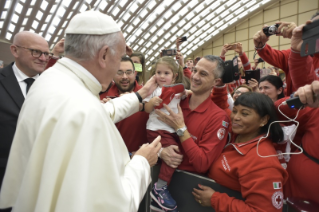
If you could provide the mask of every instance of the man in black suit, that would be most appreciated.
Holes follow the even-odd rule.
[[[11,52],[15,58],[15,62],[0,70],[0,179],[1,186],[4,175],[8,158],[16,127],[19,113],[27,93],[34,80],[38,77],[40,73],[44,71],[47,63],[51,55],[49,52],[49,48],[48,44],[43,37],[34,33],[24,31],[16,34],[14,38],[13,43],[10,47]]]

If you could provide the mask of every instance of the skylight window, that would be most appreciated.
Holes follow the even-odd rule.
[[[15,14],[13,14],[11,21],[15,23],[17,23],[19,18],[19,16]]]
[[[36,0],[32,0],[31,5],[32,6],[35,4]]]
[[[194,13],[193,12],[189,12],[186,16],[186,19],[190,20],[190,19],[194,17]]]
[[[69,7],[69,5],[70,5],[72,0],[64,0],[62,1],[62,5],[63,5],[67,7]],[[77,6],[77,4],[75,4],[74,7],[75,9]],[[77,1],[77,3],[78,3],[78,2]]]
[[[224,4],[223,6],[220,6],[216,11],[217,15],[218,14],[224,10],[225,8]]]
[[[43,24],[41,30],[42,31],[44,31],[46,29],[47,25],[48,24]]]
[[[32,27],[35,29],[37,29],[39,22],[35,20],[34,20],[32,24]]]
[[[43,0],[40,7],[42,10],[46,10],[46,9],[48,5],[47,1]]]
[[[26,14],[26,16],[30,16],[31,12],[32,12],[32,8],[29,8]]]
[[[48,30],[49,33],[53,34],[56,28],[52,26],[50,26]]]
[[[7,32],[5,37],[7,40],[11,40],[12,34],[8,32]]]
[[[145,9],[143,10],[139,13],[139,16],[142,18],[144,18],[147,13],[148,13],[146,9]]]
[[[99,8],[103,11],[104,11],[107,5],[106,1],[104,0],[102,0],[99,6]]]
[[[235,15],[237,15],[244,11],[244,8],[242,7],[240,8],[239,9],[234,11]]]
[[[7,11],[3,11],[1,17],[1,19],[5,19],[7,15]]]
[[[62,18],[64,15],[66,10],[62,7],[59,7],[58,11],[57,9],[57,15],[61,16]]]
[[[40,11],[38,11],[36,17],[38,20],[41,20],[43,15],[44,14]]]
[[[24,26],[24,24],[25,26],[28,20],[28,18],[25,18],[23,21],[22,25]]]
[[[118,15],[118,14],[120,11],[121,10],[117,7],[113,9],[112,13],[114,16]]]
[[[229,10],[224,11],[220,16],[222,17],[222,18],[229,14]]]
[[[11,5],[12,1],[11,0],[7,0],[4,7],[5,9],[9,9]]]
[[[80,11],[81,13],[85,11],[86,11],[87,7],[84,3],[81,7]]]
[[[15,25],[11,24],[9,24],[8,30],[12,32],[14,32],[15,28]]]
[[[48,33],[45,37],[45,40],[50,41],[51,37],[50,33],[49,35]]]
[[[140,21],[141,20],[137,17],[136,16],[133,22],[133,23],[136,27]]]
[[[147,7],[150,9],[152,9],[156,4],[156,2],[154,1],[150,1],[150,2]]]
[[[65,21],[62,26],[64,28],[65,28],[68,22],[69,21]]]
[[[131,8],[130,6],[130,10],[133,14],[138,8],[137,4],[132,4]]]
[[[259,6],[258,4],[257,4],[253,6],[248,10],[251,12],[257,9]]]
[[[54,17],[53,21],[51,22],[55,25],[58,26],[58,24],[59,24],[61,20],[57,17]]]
[[[227,7],[228,7],[237,1],[235,0],[228,0],[227,4],[226,2]]]
[[[57,5],[53,5],[50,10],[50,13],[54,13],[56,10],[57,9]]]

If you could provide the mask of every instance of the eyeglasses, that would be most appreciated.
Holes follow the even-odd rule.
[[[132,75],[134,72],[133,70],[128,70],[124,72],[125,71],[119,70],[117,71],[117,75],[123,76],[124,74],[124,73],[128,76]]]
[[[42,54],[44,55],[46,59],[48,59],[52,58],[53,54],[51,53],[45,52],[41,52],[43,51],[28,48],[16,45],[14,45],[20,48],[23,48],[28,50],[31,51],[31,55],[36,58],[40,58]]]

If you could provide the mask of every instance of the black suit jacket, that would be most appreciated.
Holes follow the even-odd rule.
[[[24,101],[24,97],[22,93],[21,89],[15,76],[12,67],[13,63],[0,70],[0,168],[6,168],[6,161],[8,158],[16,127],[19,113],[21,108]]]

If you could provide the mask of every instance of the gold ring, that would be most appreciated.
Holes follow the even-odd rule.
[[[198,200],[199,204],[201,204],[201,202],[202,201]]]

